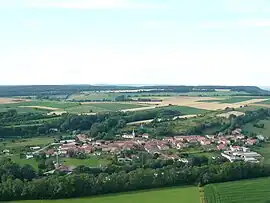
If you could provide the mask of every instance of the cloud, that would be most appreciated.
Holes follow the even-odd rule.
[[[204,28],[216,28],[220,29],[237,28],[265,28],[270,27],[270,19],[244,19],[242,20],[228,21],[210,22],[205,22],[201,23],[199,27]]]
[[[157,8],[161,8],[162,6],[161,4],[143,3],[138,3],[138,1],[126,0],[7,0],[0,0],[0,7],[14,7],[35,8],[55,8],[76,9],[140,9]]]

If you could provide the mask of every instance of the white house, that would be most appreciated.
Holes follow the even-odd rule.
[[[68,143],[72,143],[77,141],[74,139],[70,139],[72,140],[61,140],[60,142],[61,144]]]
[[[26,159],[31,159],[35,157],[32,155],[26,155]]]
[[[30,147],[31,150],[38,150],[42,147],[36,146],[34,147]]]

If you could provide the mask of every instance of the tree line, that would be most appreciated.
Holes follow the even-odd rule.
[[[261,177],[270,176],[270,167],[257,164],[250,164],[241,162],[233,163],[228,162],[221,164],[205,164],[199,165],[185,164],[178,162],[174,162],[171,164],[167,164],[152,168],[144,167],[135,167],[131,170],[124,170],[124,167],[118,167],[117,171],[111,165],[104,169],[96,168],[89,168],[81,166],[75,169],[73,174],[68,174],[57,173],[51,176],[39,176],[28,166],[19,166],[13,163],[7,161],[0,166],[1,179],[0,184],[0,201],[42,199],[60,199],[99,195],[156,188],[173,186],[196,185],[202,186],[207,184]]]

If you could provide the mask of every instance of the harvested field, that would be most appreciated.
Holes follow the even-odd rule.
[[[12,98],[0,98],[0,104],[10,104],[24,102],[31,101],[29,100],[24,99]]]
[[[218,114],[217,117],[223,117],[228,118],[231,116],[229,115],[234,115],[238,117],[238,116],[245,115],[245,113],[238,111],[229,111],[231,112],[221,113],[223,114]]]
[[[19,108],[28,108],[41,109],[53,111],[56,111],[60,109],[58,108],[44,106],[19,106]]]
[[[154,103],[148,102],[148,104],[156,104],[159,106],[174,105],[187,106],[201,109],[210,110],[216,110],[225,109],[226,107],[235,108],[239,108],[242,106],[248,105],[260,102],[267,100],[268,99],[252,99],[245,101],[234,103],[223,103],[215,101],[216,102],[208,102],[206,101],[215,100],[223,100],[224,98],[203,97],[190,97],[181,96],[177,97],[161,98],[164,100],[161,102],[156,102]]]

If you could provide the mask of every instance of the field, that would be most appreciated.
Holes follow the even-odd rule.
[[[185,187],[181,188],[172,188],[155,190],[145,191],[136,192],[102,196],[91,198],[79,198],[75,199],[57,200],[46,200],[48,201],[42,200],[29,201],[9,202],[12,203],[164,203],[164,201],[171,203],[200,203],[199,191],[197,187]]]
[[[247,180],[231,182],[216,184],[211,184],[204,187],[204,191],[206,203],[269,203],[270,199],[270,178],[261,178],[259,179]]]
[[[258,128],[253,126],[254,122],[248,123],[245,125],[244,124],[243,130],[246,132],[258,134],[260,134],[267,137],[270,137],[270,120],[266,119],[265,120],[261,120],[257,123],[262,124],[264,124],[264,128]]]
[[[238,116],[245,115],[245,113],[238,111],[232,111],[228,112],[216,115],[219,117],[223,117],[228,118],[231,116],[229,115],[234,115],[238,117]]]
[[[0,149],[3,148],[9,149],[14,148],[24,147],[31,146],[42,146],[46,145],[54,141],[53,137],[34,137],[30,139],[24,139],[16,140],[12,142],[11,140],[7,140],[7,141],[0,142]]]
[[[259,153],[263,156],[263,163],[266,164],[270,164],[270,143],[267,143],[262,146],[264,147],[254,147],[253,150]]]
[[[84,165],[90,167],[96,167],[102,165],[106,165],[111,162],[110,161],[105,159],[98,159],[98,157],[94,156],[91,157],[86,159],[82,159],[66,158],[62,159],[62,160],[64,164],[65,165],[75,167],[82,165]]]

